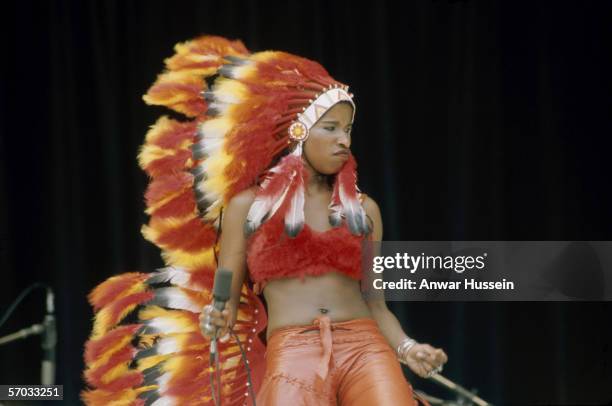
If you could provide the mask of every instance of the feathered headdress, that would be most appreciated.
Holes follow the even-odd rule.
[[[194,156],[198,161],[194,169],[198,206],[205,220],[213,222],[218,219],[220,210],[234,194],[257,183],[263,172],[267,174],[247,216],[245,230],[249,235],[280,208],[284,208],[286,233],[294,237],[302,228],[304,221],[303,207],[304,199],[304,173],[302,157],[302,145],[308,137],[310,128],[332,107],[341,101],[352,104],[354,118],[355,106],[347,86],[335,80],[316,62],[284,52],[266,51],[246,56],[225,58],[230,62],[217,71],[219,76],[210,90],[202,93],[209,103],[208,118],[199,125],[197,143],[193,146]],[[351,160],[336,177],[333,200],[330,204],[330,222],[335,226],[339,225],[342,216],[346,217],[351,230],[355,234],[368,233],[365,213],[357,199],[354,159],[351,155]],[[284,156],[276,166],[270,168],[271,162],[294,143],[293,152]]]
[[[208,359],[210,340],[201,334],[198,317],[203,306],[211,302],[216,263],[216,245],[221,211],[235,194],[255,184],[261,186],[248,215],[246,231],[251,232],[277,211],[284,217],[288,235],[296,235],[303,226],[304,179],[305,173],[301,158],[302,146],[310,129],[329,108],[342,101],[354,104],[346,86],[336,81],[317,63],[288,53],[269,51],[251,54],[241,42],[213,36],[202,36],[175,46],[175,55],[165,60],[166,68],[143,98],[148,104],[163,105],[188,117],[186,122],[163,116],[149,129],[138,162],[151,178],[145,197],[150,221],[142,229],[144,237],[160,247],[167,267],[152,273],[126,273],[112,277],[97,286],[88,296],[95,312],[93,332],[86,345],[84,378],[89,386],[80,396],[87,405],[212,405]],[[234,330],[245,347],[256,392],[263,377],[265,347],[259,337],[268,322],[263,304],[246,282],[242,288]],[[330,222],[336,227],[345,217],[353,233],[369,232],[363,209],[358,200],[354,157],[350,157],[336,177],[330,207]],[[246,371],[236,342],[219,343],[222,383],[221,393],[224,405],[243,405],[248,399]]]

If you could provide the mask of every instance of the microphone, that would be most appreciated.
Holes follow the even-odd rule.
[[[46,307],[46,313],[43,323],[43,327],[41,345],[43,350],[43,354],[41,366],[41,381],[42,385],[53,385],[55,381],[55,371],[56,357],[55,350],[57,339],[56,324],[54,314],[54,295],[51,288],[47,288]]]
[[[213,292],[213,307],[220,311],[224,310],[226,302],[230,299],[230,293],[233,273],[230,271],[221,268],[216,271]],[[214,330],[214,334],[210,346],[211,363],[216,358],[217,348],[217,340],[218,326],[213,326]]]

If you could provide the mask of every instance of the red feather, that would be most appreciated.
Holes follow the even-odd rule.
[[[132,288],[136,285],[146,280],[149,276],[148,274],[132,272],[133,273],[126,273],[112,277],[100,284],[91,291],[88,296],[89,303],[93,306],[95,312],[104,306],[111,304],[116,298]]]

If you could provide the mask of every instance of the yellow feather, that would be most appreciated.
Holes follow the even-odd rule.
[[[215,97],[226,103],[239,103],[245,100],[249,96],[249,92],[246,86],[237,80],[221,77],[215,82],[214,92]]]
[[[162,252],[162,256],[167,264],[173,266],[181,267],[189,269],[199,268],[209,266],[214,266],[215,264],[214,253],[212,248],[196,253],[191,253],[180,250],[170,250]]]
[[[137,369],[141,371],[143,371],[156,365],[174,355],[175,354],[170,354],[162,355],[164,354],[160,355],[157,355],[144,358],[143,358],[138,361]]]
[[[178,149],[165,149],[158,146],[154,144],[150,144],[143,147],[138,155],[138,159],[139,165],[145,168],[149,165],[154,161],[166,157],[175,155]],[[190,145],[189,141],[186,146]]]
[[[173,310],[165,309],[159,306],[154,305],[150,305],[143,308],[139,313],[139,318],[142,320],[149,320],[155,318],[159,318],[166,319],[174,321],[182,320],[183,323],[189,324],[190,320],[182,311],[178,310]]]
[[[232,72],[233,76],[237,79],[243,80],[251,78],[256,72],[256,67],[252,64],[248,64],[246,65],[238,66],[233,69]]]
[[[177,331],[182,333],[199,331],[199,326],[197,322],[192,322],[191,320],[180,314],[175,314],[170,316],[159,316],[151,319],[151,322],[161,326],[165,329],[172,332]]]
[[[148,348],[152,346],[156,341],[160,335],[158,334],[141,334],[140,337],[139,342],[139,346],[143,348]]]
[[[164,206],[167,203],[183,193],[184,193],[184,189],[179,189],[173,193],[169,194],[155,203],[150,205],[145,209],[145,213],[149,215],[151,215],[160,208]],[[198,213],[197,212],[194,208],[194,213]]]
[[[112,368],[101,377],[101,381],[105,384],[107,384],[112,381],[120,377],[128,372],[128,366],[129,362],[124,362]]]
[[[145,136],[146,143],[153,143],[157,141],[162,134],[170,130],[171,128],[176,122],[168,117],[169,116],[164,115],[157,120],[156,123],[151,126]]]
[[[160,74],[152,88],[154,88],[159,85],[188,85],[202,87],[203,79],[198,75],[193,75],[193,73],[188,71],[169,71]],[[185,90],[181,90],[177,87],[173,92],[165,91],[162,93],[148,93],[143,96],[143,100],[150,105],[156,105],[160,104],[167,105],[175,104],[193,98],[192,92]]]
[[[193,45],[193,41],[191,40],[187,40],[189,41],[180,42],[176,43],[174,47],[175,53],[181,55],[187,54],[191,52],[191,49]],[[167,61],[171,58],[166,58],[165,63],[167,63]]]
[[[233,156],[226,153],[225,149],[212,156],[206,161],[206,165],[208,176],[205,181],[201,183],[201,188],[206,192],[214,195],[223,196],[226,189],[230,186],[224,172],[226,167],[231,163]]]
[[[143,386],[136,389],[135,392],[138,394],[152,390],[158,389],[159,385],[150,385],[146,386]]]
[[[171,358],[163,365],[162,369],[166,372],[180,371],[182,368],[183,363],[184,365],[185,356],[176,356],[175,354],[175,356]]]
[[[231,129],[235,125],[234,121],[227,117],[220,117],[204,121],[201,125],[201,132],[205,133],[209,133],[213,138],[224,138],[225,136]]]
[[[107,333],[110,329],[114,327],[115,321],[111,321],[111,313],[109,307],[105,306],[96,313],[93,325],[92,339],[99,339],[103,335]],[[126,291],[114,297],[114,302],[132,294],[143,292],[147,289],[147,285],[143,283],[138,283],[126,290]],[[136,305],[135,304],[127,307],[120,313],[119,320],[123,319],[129,312],[133,310]]]
[[[170,217],[161,219],[157,218],[153,220],[147,225],[142,225],[141,232],[146,239],[165,249],[165,245],[161,244],[157,242],[161,235],[169,231],[179,228],[194,218],[192,214],[181,217]]]
[[[105,334],[112,328],[130,312],[136,307],[136,304],[132,304],[123,309],[120,313],[118,320],[111,320],[111,310],[107,307],[103,308],[97,312],[94,320],[93,331],[91,338],[95,340],[101,338]]]
[[[133,338],[132,334],[125,337],[115,345],[109,348],[106,348],[104,353],[98,359],[91,363],[88,367],[90,369],[94,369],[98,368],[107,363],[110,358],[118,351],[125,347]]]
[[[278,56],[278,51],[261,51],[263,52],[258,52],[251,55],[250,59],[260,62],[265,62]]]

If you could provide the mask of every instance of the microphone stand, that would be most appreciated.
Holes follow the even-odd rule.
[[[41,283],[35,283],[22,292],[13,304],[9,308],[5,315],[0,318],[0,327],[4,323],[13,312],[22,300],[33,290],[37,288],[46,288],[47,293],[46,298],[46,314],[42,324],[36,324],[0,338],[0,346],[7,344],[11,342],[23,339],[32,335],[42,335],[42,343],[43,355],[41,365],[41,385],[53,385],[55,380],[55,369],[56,357],[55,353],[57,341],[56,322],[54,314],[54,295],[51,288]]]
[[[31,335],[35,335],[42,334],[45,328],[42,324],[33,324],[31,326],[18,331],[0,338],[0,346],[17,340],[23,339]]]
[[[476,395],[472,392],[455,383],[441,375],[437,373],[428,378],[435,382],[449,389],[457,394],[462,397],[479,406],[493,406],[488,402],[487,402]]]

